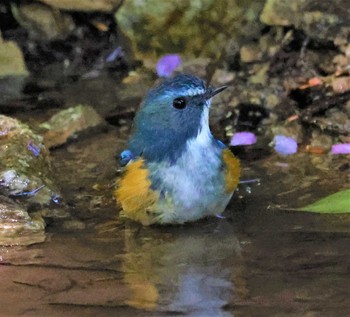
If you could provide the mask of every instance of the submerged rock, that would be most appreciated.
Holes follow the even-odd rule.
[[[18,204],[6,197],[0,195],[0,245],[26,245],[43,242],[45,239],[45,221],[38,215],[30,217],[26,210]]]
[[[77,106],[66,109],[59,112],[50,118],[51,119],[41,125],[41,128],[45,129],[44,136],[44,143],[48,148],[58,146],[64,144],[69,138],[73,137],[78,133],[91,128],[95,127],[104,123],[103,119],[91,106],[83,105],[77,105]]]
[[[28,126],[13,118],[2,115],[0,115],[0,194],[7,196],[26,197],[26,202],[42,205],[48,204],[55,200],[59,195],[58,191],[52,179],[52,173],[50,163],[49,152],[43,144],[43,138],[39,135],[35,134]]]
[[[180,53],[187,57],[201,56],[218,58],[224,52],[230,49],[230,43],[235,43],[244,37],[258,36],[263,25],[258,22],[249,23],[256,20],[262,8],[264,1],[244,1],[244,5],[241,1],[225,0],[175,1],[163,1],[153,0],[145,1],[132,0],[124,2],[122,6],[116,13],[116,18],[118,25],[126,36],[130,40],[135,57],[151,64],[155,62],[156,58],[167,53]]]

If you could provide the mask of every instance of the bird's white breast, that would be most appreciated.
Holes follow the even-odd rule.
[[[201,128],[197,136],[187,141],[186,148],[182,155],[178,158],[175,164],[165,163],[153,163],[149,164],[150,169],[156,177],[161,183],[159,188],[165,196],[159,207],[163,222],[173,222],[174,218],[178,222],[184,222],[198,219],[210,214],[216,214],[223,211],[218,209],[224,209],[231,195],[224,194],[223,176],[221,170],[222,163],[221,156],[221,149],[214,145],[213,138],[209,129],[208,122],[208,108],[204,109],[202,117]]]

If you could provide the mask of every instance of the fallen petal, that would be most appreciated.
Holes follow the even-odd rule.
[[[256,137],[254,133],[250,132],[239,132],[234,134],[230,142],[231,147],[232,146],[245,145],[251,145],[255,143],[256,143]]]
[[[350,154],[350,143],[338,143],[340,144],[336,144],[332,145],[331,152],[333,154]]]
[[[34,142],[30,140],[27,144],[27,146],[28,150],[29,150],[33,153],[35,157],[38,157],[40,155],[41,147],[42,146],[38,146],[33,143]]]
[[[288,155],[296,153],[298,148],[297,143],[292,137],[288,137],[283,135],[276,135],[273,142],[275,151],[279,153],[284,155]]]
[[[107,62],[111,62],[115,61],[118,57],[122,57],[123,56],[123,52],[121,48],[122,47],[118,47],[112,51],[107,57],[106,60]]]
[[[167,77],[171,76],[172,72],[181,64],[181,59],[179,55],[177,54],[169,54],[160,58],[157,64],[157,73],[159,77]]]

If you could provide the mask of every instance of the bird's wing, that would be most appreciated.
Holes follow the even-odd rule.
[[[221,149],[226,149],[227,148],[225,144],[221,141],[217,139],[215,139],[218,145]]]
[[[154,214],[159,197],[159,193],[151,189],[151,181],[149,177],[149,172],[145,164],[143,159],[139,158],[130,162],[126,167],[125,172],[119,181],[115,193],[115,197],[122,207],[125,216],[134,220],[139,221],[145,225],[150,224],[154,218]]]
[[[131,160],[135,158],[133,152],[128,149],[127,149],[122,152],[121,153],[119,157],[119,161],[121,166],[124,166],[128,164]]]
[[[240,163],[239,161],[232,153],[228,148],[224,148],[222,152],[222,157],[225,167],[225,176],[226,192],[233,192],[236,188],[239,182],[240,174]]]
[[[142,134],[138,133],[137,135],[133,135],[130,139],[128,143],[128,148],[121,152],[119,159],[121,166],[125,166],[126,165],[131,161],[135,160],[143,156],[143,154],[145,147],[145,143],[143,137],[144,137]]]

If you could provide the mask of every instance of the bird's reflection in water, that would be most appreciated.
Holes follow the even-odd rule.
[[[231,226],[224,220],[216,220],[214,224],[203,223],[182,227],[142,228],[132,228],[126,229],[125,239],[126,251],[123,263],[124,279],[131,291],[131,296],[127,303],[136,308],[186,314],[186,316],[233,316],[222,308],[232,302],[236,293],[234,285],[236,280],[241,284],[240,246]]]

